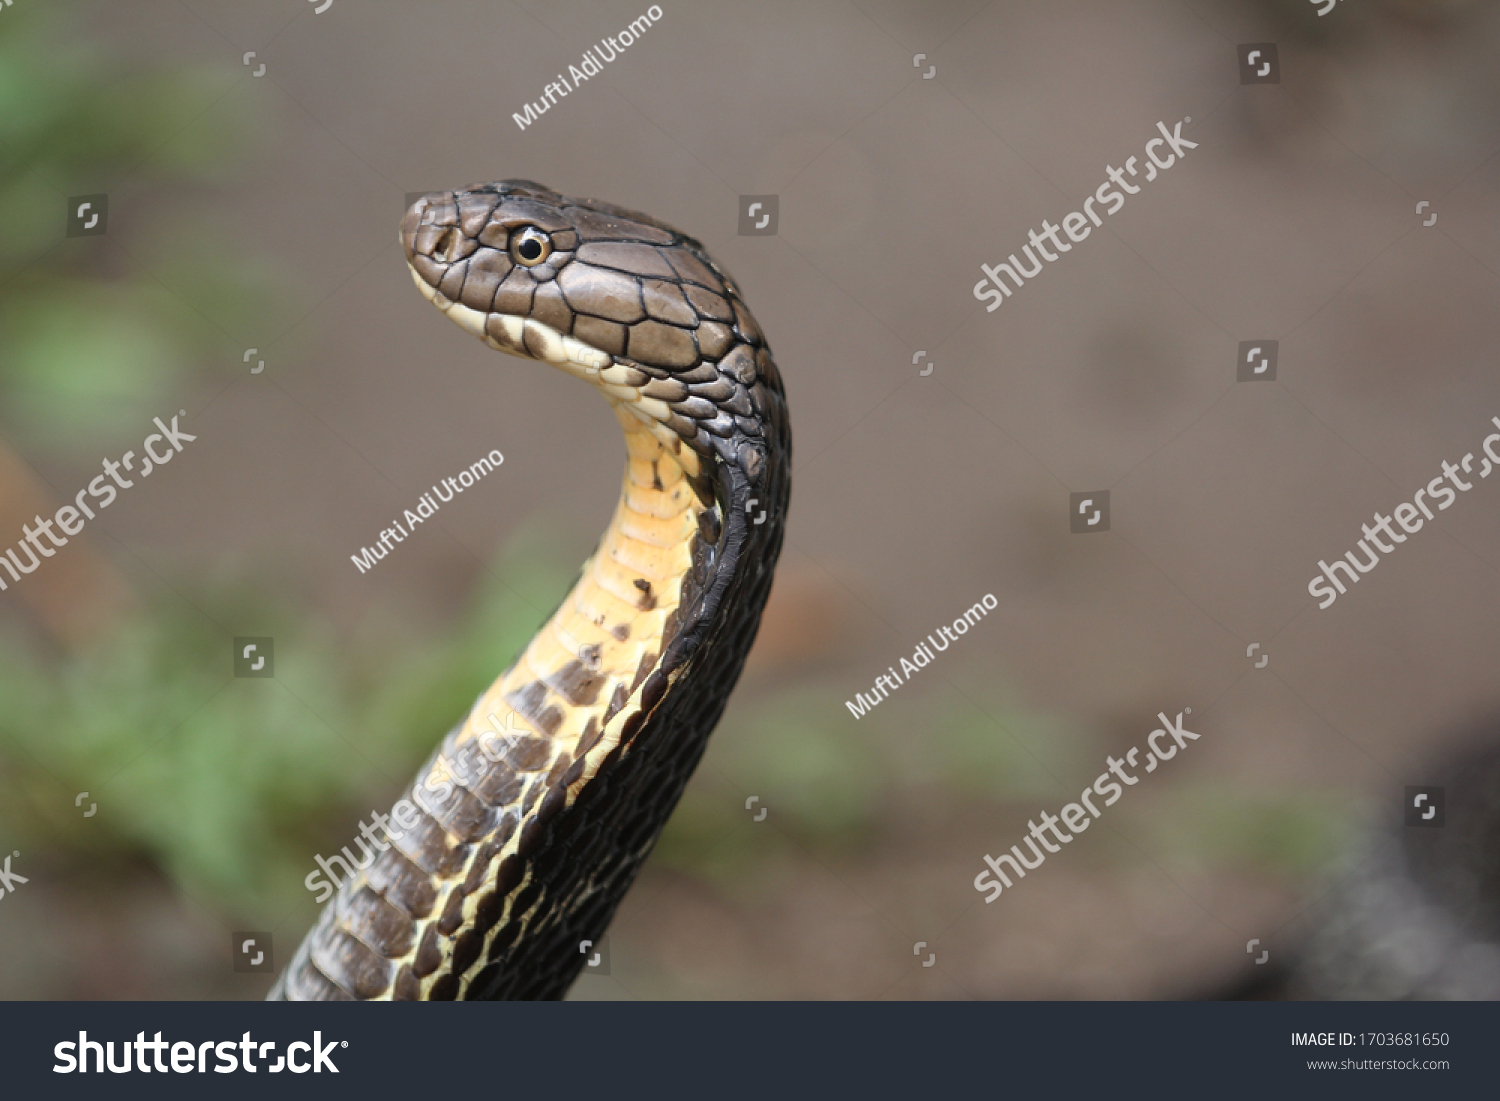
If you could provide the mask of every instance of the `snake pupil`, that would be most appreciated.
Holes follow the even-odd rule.
[[[511,238],[511,255],[515,261],[528,267],[536,265],[547,259],[552,249],[550,238],[533,226],[526,226],[519,229]]]

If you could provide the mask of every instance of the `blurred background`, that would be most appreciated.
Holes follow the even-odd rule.
[[[260,998],[275,976],[233,971],[234,934],[271,933],[279,968],[317,913],[303,878],[392,800],[423,758],[552,610],[609,520],[623,453],[608,407],[572,380],[468,339],[414,293],[395,236],[407,194],[514,176],[649,212],[698,237],[740,282],[783,367],[797,442],[787,544],[751,666],[675,816],[609,933],[610,974],[582,977],[572,998],[1182,998],[1264,992],[1312,953],[1361,876],[1399,876],[1404,794],[1485,741],[1496,692],[1500,485],[1484,481],[1324,612],[1305,589],[1319,562],[1351,550],[1366,524],[1478,446],[1499,411],[1500,139],[1500,10],[1480,0],[1358,0],[1321,16],[1308,1],[668,4],[647,34],[522,132],[510,119],[591,46],[642,15],[623,3],[440,3],[162,0],[0,8],[0,551],[175,414],[196,440],[0,597],[0,853],[26,882],[0,898],[0,998]],[[1090,831],[989,905],[972,881],[1043,809],[1053,813],[1168,715],[1187,709],[1201,739],[1128,792]],[[992,315],[971,295],[979,272],[1073,209],[1166,122],[1199,146]],[[495,448],[506,462],[364,574],[349,562],[425,490]],[[844,703],[987,593],[998,607],[863,719]],[[1493,907],[1453,917],[1471,972],[1496,967]],[[274,678],[235,678],[230,655],[236,636],[274,637]],[[1275,42],[1281,83],[1240,85],[1236,45]],[[1110,531],[1070,534],[1069,494],[1110,491]],[[1235,382],[1242,340],[1280,342],[1274,382]],[[739,236],[739,195],[779,195],[775,235]],[[68,237],[70,199],[108,195],[106,232]],[[1443,863],[1447,833],[1413,858]]]

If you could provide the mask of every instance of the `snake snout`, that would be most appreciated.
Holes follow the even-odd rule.
[[[459,224],[456,200],[453,192],[433,192],[418,198],[407,210],[401,221],[399,236],[407,261],[425,272],[432,270],[430,265],[447,265],[457,258],[454,254],[462,248],[463,234]]]

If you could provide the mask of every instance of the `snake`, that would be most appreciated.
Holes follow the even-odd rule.
[[[768,343],[735,281],[697,240],[648,215],[513,179],[426,194],[406,209],[398,233],[415,286],[448,318],[495,350],[550,365],[587,382],[605,397],[623,430],[627,461],[621,497],[598,547],[557,609],[435,749],[378,828],[361,827],[368,841],[270,992],[270,1000],[434,1000],[561,999],[589,961],[703,755],[755,639],[781,547],[790,493],[791,436],[784,387]]]

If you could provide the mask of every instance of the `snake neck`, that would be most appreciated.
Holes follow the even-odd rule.
[[[621,497],[595,554],[583,566],[578,581],[514,664],[479,698],[454,740],[456,754],[472,743],[481,757],[497,731],[502,739],[520,727],[547,741],[548,776],[592,754],[595,765],[618,744],[623,725],[610,721],[623,711],[649,674],[659,666],[666,641],[680,621],[681,602],[694,570],[712,550],[715,539],[704,539],[723,527],[719,502],[702,503],[682,462],[647,426],[616,403],[615,412],[624,430],[628,457]],[[580,789],[597,771],[586,763],[575,782]]]
[[[671,813],[741,672],[769,592],[790,491],[790,433],[779,371],[737,288],[695,241],[643,216],[512,181],[419,200],[403,221],[403,237],[418,286],[448,317],[493,347],[547,362],[591,383],[609,400],[624,432],[628,460],[620,502],[597,550],[556,612],[443,741],[390,813],[387,842],[374,836],[357,868],[322,913],[271,995],[299,1000],[560,998],[580,972]],[[552,252],[532,248],[544,230]]]
[[[421,770],[390,816],[388,851],[356,850],[369,857],[324,910],[272,997],[340,1000],[562,997],[586,961],[578,946],[598,941],[695,767],[753,642],[781,541],[780,521],[755,525],[745,513],[754,494],[775,517],[785,515],[790,437],[781,418],[757,444],[765,457],[752,480],[739,465],[706,462],[624,402],[612,401],[628,450],[621,497],[597,550],[566,597],[513,664],[484,692]]]

